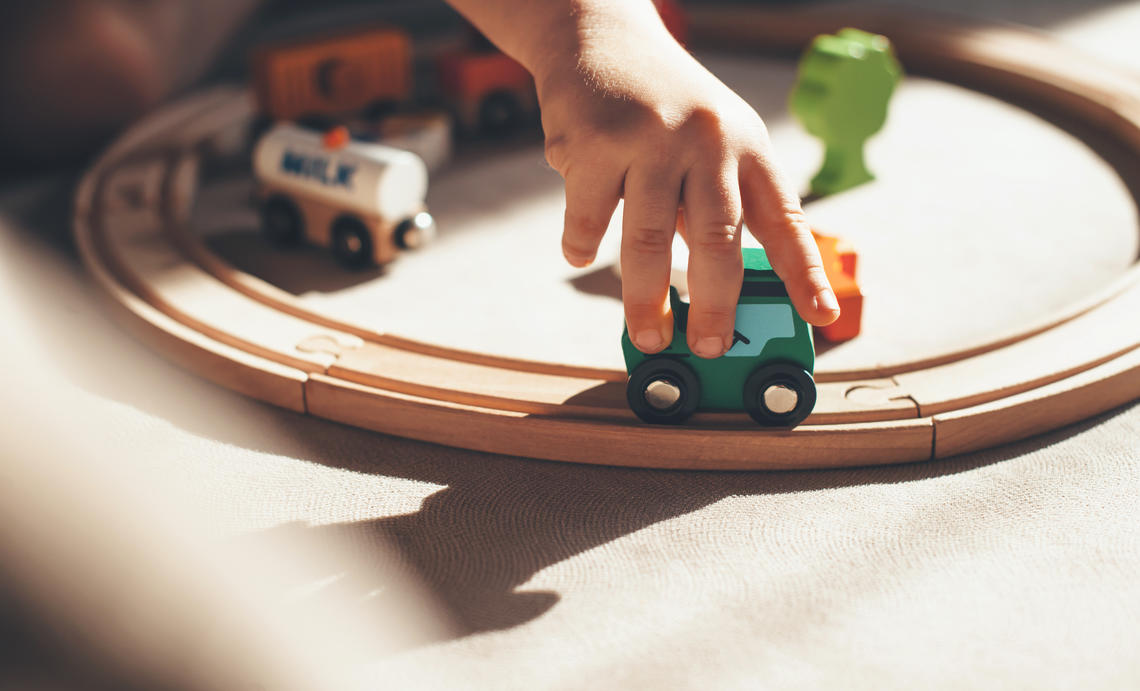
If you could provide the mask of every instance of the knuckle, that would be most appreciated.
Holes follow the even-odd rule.
[[[803,210],[799,198],[792,194],[788,194],[785,198],[780,200],[781,213],[785,220],[786,225],[792,232],[805,235],[810,237],[810,224]]]
[[[767,171],[763,174],[773,176],[773,181],[780,184],[773,184],[765,190],[764,201],[760,217],[764,225],[773,231],[786,236],[806,238],[811,242],[811,225],[803,208],[799,195],[788,185],[781,182],[777,171]]]
[[[679,128],[680,122],[676,115],[665,110],[650,107],[643,109],[643,113],[640,119],[639,126],[658,136],[669,133]]]
[[[643,255],[661,255],[670,251],[672,242],[672,234],[662,229],[643,227],[632,227],[623,230],[628,248],[633,253]]]
[[[567,236],[573,235],[577,236],[586,235],[591,236],[603,234],[609,223],[610,218],[604,218],[600,215],[568,207],[565,216],[565,232]]]
[[[699,328],[709,330],[716,330],[720,327],[725,327],[735,321],[735,308],[730,308],[723,305],[694,305],[691,310],[690,320]],[[735,305],[734,298],[731,303]]]
[[[720,259],[733,259],[740,263],[738,245],[740,229],[738,225],[733,223],[715,222],[688,229],[691,249],[704,255]]]
[[[659,167],[642,174],[642,181],[640,185],[625,187],[625,196],[627,208],[633,198],[634,224],[647,227],[651,226],[663,230],[670,231],[675,228],[678,212],[681,208],[679,189],[681,182],[681,172],[665,167]]]
[[[813,289],[824,287],[829,285],[825,270],[821,265],[815,264],[811,264],[806,266],[799,272],[798,277],[802,285],[809,286]]]
[[[544,147],[544,153],[545,159],[549,166],[564,175],[567,164],[568,145],[565,136],[555,136],[546,139]]]
[[[690,111],[686,119],[684,127],[687,134],[695,136],[705,140],[711,139],[722,140],[726,139],[728,132],[727,121],[718,109],[707,106],[697,106]]]

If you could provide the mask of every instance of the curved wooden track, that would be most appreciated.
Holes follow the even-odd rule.
[[[102,156],[80,182],[75,201],[75,233],[82,258],[118,315],[137,335],[180,364],[229,388],[289,409],[392,434],[478,450],[552,460],[649,467],[703,469],[775,469],[894,463],[942,457],[1015,440],[1090,416],[1140,397],[1140,267],[1135,266],[1110,288],[1029,329],[965,351],[868,370],[818,373],[820,397],[815,411],[805,424],[792,431],[759,430],[744,414],[699,414],[684,428],[644,426],[626,409],[623,372],[508,359],[457,350],[370,331],[313,313],[292,296],[235,269],[208,251],[188,227],[202,160],[250,118],[245,93],[221,88],[173,105],[132,128]],[[1140,85],[1027,30],[970,26],[922,17],[830,8],[827,13],[708,9],[693,16],[696,33],[723,47],[797,51],[814,35],[852,25],[890,35],[908,69],[1042,105],[1099,128],[1130,156],[1140,157]]]

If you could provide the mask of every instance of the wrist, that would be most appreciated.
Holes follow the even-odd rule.
[[[625,0],[615,3],[604,0],[578,0],[570,3],[563,12],[550,14],[545,31],[535,31],[530,45],[517,58],[533,74],[541,95],[545,83],[564,83],[567,79],[604,76],[590,73],[599,65],[620,69],[623,56],[631,52],[653,52],[653,46],[672,46],[683,51],[665,28],[650,0]]]

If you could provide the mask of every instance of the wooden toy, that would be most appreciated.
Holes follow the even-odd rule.
[[[1140,268],[1135,265],[1111,286],[1035,324],[987,343],[927,359],[881,363],[860,370],[814,371],[818,400],[810,416],[793,430],[759,430],[744,413],[702,412],[680,427],[644,426],[630,411],[625,396],[626,372],[490,356],[417,341],[364,328],[310,308],[293,295],[235,269],[206,248],[189,224],[202,141],[249,116],[244,92],[208,91],[168,107],[127,131],[84,175],[76,191],[74,226],[79,253],[117,316],[143,340],[194,372],[250,396],[305,413],[392,434],[490,452],[565,461],[665,468],[748,469],[831,467],[934,459],[1016,440],[1086,418],[1140,398]],[[799,51],[813,37],[854,23],[892,36],[909,68],[1048,107],[1052,113],[1097,130],[1122,158],[1140,158],[1140,83],[1037,33],[956,23],[942,18],[829,7],[823,10],[703,9],[691,15],[696,39],[705,36],[725,48]],[[135,194],[140,167],[148,167],[163,179]]]
[[[430,173],[436,172],[447,164],[452,155],[453,131],[453,119],[448,113],[441,111],[420,112],[392,114],[379,120],[352,120],[348,126],[354,138],[377,143],[390,147],[412,152],[421,158]]]
[[[261,208],[263,232],[271,242],[285,247],[305,240],[318,245],[331,247],[337,260],[349,267],[388,263],[400,249],[415,249],[430,240],[434,233],[434,222],[423,206],[427,188],[427,171],[421,159],[413,153],[385,146],[352,141],[345,127],[333,128],[323,135],[291,124],[279,124],[259,139],[253,154],[253,172],[258,184],[257,195]]]
[[[713,359],[696,358],[689,349],[685,338],[689,305],[681,300],[675,288],[670,292],[675,331],[670,345],[658,354],[647,355],[634,348],[627,330],[623,331],[621,342],[629,378],[626,397],[633,412],[648,423],[679,424],[698,410],[744,410],[760,425],[794,427],[805,419],[815,406],[816,389],[812,374],[814,366],[814,347],[811,330],[793,308],[785,287],[770,266],[764,249],[743,249],[744,278],[736,314],[733,345],[723,356]]]
[[[814,40],[800,61],[798,79],[791,96],[791,110],[809,132],[823,140],[825,155],[821,169],[810,183],[813,195],[824,196],[853,187],[874,179],[865,164],[863,151],[866,140],[884,125],[890,97],[902,73],[890,43],[885,37],[847,28],[834,35],[821,35]]]
[[[533,78],[523,66],[488,43],[482,47],[445,53],[438,58],[437,65],[441,92],[454,109],[458,123],[465,132],[500,136],[518,128],[537,113],[538,106]]]
[[[840,238],[826,235],[813,230],[813,236],[819,248],[823,265],[840,305],[842,312],[838,320],[827,326],[814,328],[815,335],[829,342],[836,343],[849,340],[857,336],[861,330],[863,299],[862,291],[856,279],[857,254],[850,244]],[[689,249],[680,233],[676,233],[672,242],[670,272],[670,283],[683,298],[688,295],[687,275],[688,271]],[[761,247],[750,233],[742,235],[742,245],[745,249]],[[621,276],[620,261],[615,261],[612,265],[613,272],[620,281]]]
[[[820,251],[822,263],[829,281],[836,295],[841,311],[840,317],[833,323],[823,327],[816,327],[816,333],[822,338],[830,342],[841,342],[855,338],[861,329],[863,302],[863,293],[856,279],[857,254],[852,246],[841,238],[825,235],[813,229],[812,234]]]
[[[315,116],[336,116],[367,109],[380,113],[410,96],[412,87],[412,57],[410,36],[398,29],[381,27],[309,39],[288,41],[266,46],[256,51],[252,60],[253,84],[259,110],[266,117],[277,120],[292,120]]]

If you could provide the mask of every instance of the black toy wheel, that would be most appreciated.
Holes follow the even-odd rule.
[[[816,388],[812,376],[800,366],[790,363],[774,363],[759,367],[749,376],[744,385],[743,394],[745,409],[757,423],[767,426],[794,427],[808,417],[814,407],[817,397]]]
[[[479,107],[478,120],[479,129],[484,135],[493,136],[503,136],[520,126],[523,120],[522,106],[514,95],[508,92],[495,92],[484,98]]]
[[[692,369],[680,361],[670,358],[660,357],[644,361],[633,370],[627,384],[627,400],[632,411],[645,422],[655,424],[680,424],[695,412],[700,398],[700,383]]]
[[[246,135],[247,151],[265,134],[277,123],[274,119],[265,115],[257,115],[250,119]]]
[[[427,244],[435,237],[436,227],[433,217],[428,212],[421,212],[404,220],[396,226],[393,232],[393,238],[396,245],[402,249],[414,250],[422,247]]]
[[[302,240],[304,233],[303,219],[297,206],[289,199],[283,196],[272,196],[262,204],[261,211],[262,231],[265,237],[272,243],[280,247],[296,246]]]
[[[364,223],[355,218],[345,217],[336,221],[332,228],[332,250],[335,257],[344,267],[356,269],[362,268],[371,264],[373,260],[373,244],[371,235]]]
[[[398,102],[392,99],[381,99],[369,103],[363,110],[363,116],[366,121],[372,123],[377,123],[395,114],[399,111],[399,106]]]

